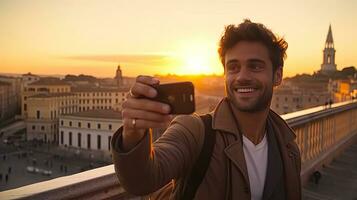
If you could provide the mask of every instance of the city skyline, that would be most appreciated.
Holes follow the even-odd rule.
[[[69,74],[86,74],[101,77],[112,77],[113,71],[119,62],[126,76],[135,76],[139,74],[214,74],[222,74],[223,70],[218,58],[217,49],[217,43],[225,25],[233,23],[237,24],[248,18],[255,22],[261,22],[278,34],[286,39],[289,44],[288,55],[284,69],[285,77],[294,75],[298,73],[312,73],[320,69],[322,61],[322,52],[326,38],[329,25],[331,24],[335,44],[337,69],[356,65],[357,59],[354,54],[357,50],[356,40],[354,36],[357,32],[355,19],[357,14],[353,10],[357,4],[353,1],[304,1],[300,2],[286,1],[258,2],[226,1],[222,3],[214,1],[209,4],[199,1],[192,2],[186,1],[159,1],[155,4],[146,2],[104,1],[10,1],[0,1],[0,22],[3,32],[0,36],[1,48],[0,46],[1,72],[23,74],[29,72],[36,74],[62,75]]]

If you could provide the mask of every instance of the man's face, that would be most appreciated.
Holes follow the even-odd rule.
[[[281,83],[282,75],[282,69],[280,66],[273,74],[273,69],[268,50],[263,44],[256,42],[240,41],[234,47],[228,50],[225,55],[225,84],[227,96],[235,108],[243,112],[253,112],[265,110],[265,109],[270,107],[271,97],[272,99],[273,86],[277,86]]]

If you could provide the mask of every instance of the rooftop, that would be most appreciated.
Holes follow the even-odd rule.
[[[29,72],[25,74],[21,74],[24,76],[38,76],[34,74],[33,74],[30,72]]]
[[[103,110],[89,110],[81,112],[74,113],[66,115],[63,116],[68,116],[88,118],[95,118],[112,119],[122,119],[121,112],[115,111],[111,109],[107,109]]]
[[[65,81],[61,80],[57,78],[51,77],[45,77],[47,78],[42,78],[39,80],[29,84],[30,85],[71,85]]]
[[[38,94],[30,97],[31,98],[47,98],[58,97],[69,96],[73,96],[76,94],[72,93],[40,93],[42,94]]]

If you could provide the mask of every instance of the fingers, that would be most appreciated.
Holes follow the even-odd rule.
[[[141,96],[151,98],[155,97],[157,94],[157,93],[154,87],[152,87],[153,85],[158,84],[159,84],[159,80],[158,79],[153,77],[140,75],[140,76],[137,77],[136,80],[135,84],[133,86],[130,91],[132,97],[139,97]]]
[[[141,96],[149,98],[154,98],[157,94],[157,93],[156,89],[151,86],[142,83],[136,82],[131,89],[132,96],[137,97]]]
[[[136,78],[136,82],[139,82],[144,84],[151,85],[158,84],[159,82],[159,80],[157,78],[149,76],[140,75]]]

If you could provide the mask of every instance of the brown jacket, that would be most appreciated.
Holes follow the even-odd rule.
[[[113,159],[117,175],[123,187],[130,193],[138,195],[145,195],[154,192],[166,184],[172,179],[178,180],[188,175],[199,154],[203,143],[204,129],[204,124],[197,115],[187,115],[176,117],[161,138],[152,144],[150,134],[146,135],[130,152],[124,152],[120,150],[121,138],[121,129],[114,134],[112,146]],[[219,200],[228,199],[251,199],[248,174],[244,156],[241,138],[237,129],[227,101],[223,99],[212,114],[212,128],[217,131],[216,142],[209,167],[203,180],[196,193],[195,199],[201,200],[215,199]],[[271,110],[268,117],[268,123],[273,134],[276,145],[275,151],[269,143],[267,176],[264,191],[264,199],[283,199],[296,200],[301,199],[301,184],[300,177],[301,163],[299,149],[294,141],[295,135],[286,122]]]

